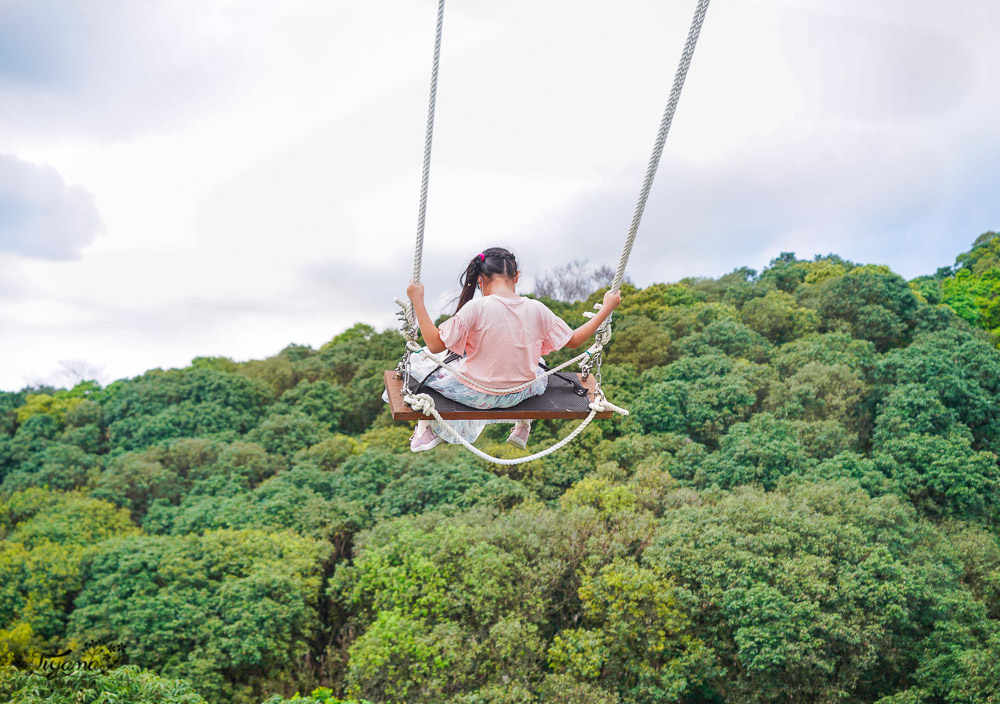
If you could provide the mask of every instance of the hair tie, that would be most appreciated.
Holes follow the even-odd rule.
[[[482,253],[481,253],[477,256],[479,256],[482,262],[486,261],[485,260],[485,255]]]

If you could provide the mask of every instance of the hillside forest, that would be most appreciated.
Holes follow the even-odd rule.
[[[413,423],[393,423],[381,398],[383,370],[394,368],[404,349],[401,333],[357,323],[317,349],[293,343],[267,359],[242,362],[202,356],[183,369],[154,369],[132,379],[0,393],[0,701],[22,704],[100,702],[153,704],[424,703],[471,704],[766,704],[987,704],[1000,689],[1000,234],[988,231],[951,265],[908,282],[885,266],[856,264],[833,255],[802,259],[785,252],[759,272],[743,267],[723,276],[624,288],[602,374],[607,396],[632,414],[592,423],[572,445],[539,461],[508,467],[491,466],[453,445],[414,455],[407,446]],[[604,289],[580,301],[541,298],[574,328]],[[528,452],[568,434],[574,421],[535,421]],[[478,446],[504,458],[523,453],[503,442],[510,426],[490,425]],[[549,364],[573,356],[559,350]]]

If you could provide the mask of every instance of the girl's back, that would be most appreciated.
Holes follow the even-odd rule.
[[[573,330],[539,301],[519,296],[486,295],[465,305],[439,328],[441,340],[450,351],[465,355],[463,367],[468,376],[486,385],[497,387],[513,386],[534,379],[540,357],[564,346],[573,334]]]

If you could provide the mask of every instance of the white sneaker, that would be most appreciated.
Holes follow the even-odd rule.
[[[410,440],[410,448],[412,452],[417,452],[426,451],[432,449],[443,442],[443,438],[437,435],[428,427],[423,432],[419,434],[415,431]]]
[[[516,423],[507,440],[508,443],[523,450],[527,449],[526,448],[530,432],[530,423]]]

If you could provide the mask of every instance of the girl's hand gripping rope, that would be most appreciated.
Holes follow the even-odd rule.
[[[416,283],[411,280],[408,285],[406,291],[408,299],[416,305],[417,301],[423,301],[424,297],[424,287],[422,283]]]

